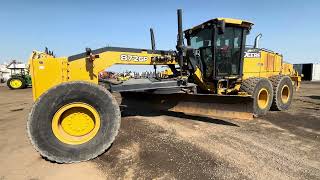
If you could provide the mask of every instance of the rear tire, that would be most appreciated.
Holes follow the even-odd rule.
[[[278,76],[274,76],[270,78],[271,82],[272,82],[273,88],[274,93],[273,100],[271,108],[273,110],[279,111],[283,111],[288,110],[292,102],[293,94],[294,90],[291,79],[289,76],[284,76],[280,75]]]
[[[273,95],[273,90],[271,82],[267,79],[263,78],[250,78],[243,81],[240,88],[242,92],[243,91],[246,92],[253,97],[253,112],[255,116],[265,115],[270,109],[272,103]]]
[[[46,159],[60,163],[71,163],[89,160],[94,158],[106,151],[111,145],[119,131],[121,116],[118,104],[109,91],[102,87],[91,83],[78,81],[61,84],[52,88],[38,98],[32,108],[28,118],[27,127],[28,136],[36,150]],[[91,139],[76,143],[67,143],[63,141],[57,135],[54,126],[55,118],[62,108],[71,104],[84,104],[95,110],[93,110],[99,118],[98,128],[92,136]],[[84,118],[70,118],[75,124],[79,123],[88,117],[88,116]],[[76,129],[70,126],[69,131],[79,131],[79,125]],[[64,112],[60,116],[63,125],[64,118],[68,116],[68,114],[63,116]],[[76,109],[73,113],[82,114]],[[98,124],[94,121],[94,126]],[[93,130],[88,131],[90,134]],[[85,124],[84,128],[86,128],[87,124]]]
[[[9,78],[7,81],[7,86],[11,89],[13,90],[18,89],[22,89],[26,87],[26,83],[24,79],[20,77],[12,77],[14,78]],[[19,83],[14,83],[17,82]]]

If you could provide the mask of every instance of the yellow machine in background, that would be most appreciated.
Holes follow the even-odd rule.
[[[174,76],[174,75],[171,69],[169,68],[167,68],[160,73],[162,78],[169,78]]]
[[[107,47],[94,50],[87,48],[84,53],[67,57],[54,57],[52,53],[34,51],[30,59],[34,104],[29,116],[27,125],[28,133],[32,143],[42,156],[60,163],[68,163],[88,160],[96,157],[108,149],[116,137],[120,124],[121,115],[119,105],[110,92],[120,92],[122,96],[122,103],[125,107],[142,108],[151,108],[152,104],[156,105],[156,109],[194,114],[198,115],[225,118],[252,119],[254,115],[258,116],[266,114],[270,109],[281,110],[286,110],[290,107],[294,90],[300,88],[300,77],[290,64],[284,63],[282,55],[262,48],[257,47],[261,35],[257,36],[254,47],[246,47],[246,36],[250,31],[253,24],[247,21],[227,18],[218,18],[210,20],[188,30],[182,31],[182,19],[181,10],[178,10],[178,38],[176,51],[156,50],[152,30],[152,50],[114,47]],[[169,65],[171,78],[149,80],[125,81],[120,84],[113,84],[109,81],[108,88],[98,85],[99,72],[115,64],[138,65]],[[186,39],[187,45],[183,45]]]

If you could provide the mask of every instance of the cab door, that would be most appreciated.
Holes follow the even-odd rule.
[[[243,28],[237,27],[226,27],[225,32],[222,34],[215,33],[215,59],[216,65],[215,76],[218,77],[223,77],[233,75],[239,75],[240,73],[240,62],[242,59],[241,54],[243,43]]]
[[[212,41],[213,29],[211,28],[206,28],[208,29],[203,29],[200,31],[194,34],[190,39],[190,43],[191,47],[197,50],[198,50],[201,61],[202,66],[201,69],[203,73],[203,76],[204,80],[208,81],[212,81],[214,70],[213,56],[212,49],[213,49],[212,45]]]

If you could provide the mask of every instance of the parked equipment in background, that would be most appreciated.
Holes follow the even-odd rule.
[[[164,69],[166,70],[161,71],[160,75],[162,79],[163,78],[170,78],[174,77],[174,75],[171,69],[169,68]]]
[[[68,163],[89,160],[101,154],[110,147],[118,132],[121,118],[119,105],[111,93],[120,92],[122,96],[122,104],[127,108],[151,108],[213,117],[243,119],[252,119],[254,115],[258,116],[266,114],[269,109],[284,110],[288,109],[292,101],[293,92],[300,87],[300,77],[290,64],[284,63],[282,55],[272,51],[258,47],[258,41],[261,35],[257,38],[255,43],[256,47],[246,48],[246,38],[254,23],[242,20],[226,18],[218,18],[210,20],[192,28],[182,31],[182,11],[178,9],[178,37],[176,51],[156,50],[154,38],[152,38],[152,50],[114,47],[106,47],[95,50],[88,49],[83,53],[67,57],[55,57],[48,53],[34,51],[30,60],[34,103],[27,124],[29,138],[36,149],[47,159],[61,163]],[[106,86],[99,86],[99,73],[115,64],[140,65],[168,65],[172,73],[172,78],[161,79],[161,78],[135,80],[131,79],[120,84],[110,84]],[[183,43],[187,40],[187,46]]]
[[[17,63],[14,59],[7,67],[7,69],[10,69],[11,73],[11,75],[9,79],[7,81],[7,86],[11,89],[13,90],[18,89],[22,89],[27,87],[31,85],[31,77],[29,74],[28,67],[25,66],[25,64],[19,63]]]

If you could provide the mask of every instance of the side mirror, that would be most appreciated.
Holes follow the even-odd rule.
[[[220,20],[219,22],[218,20],[218,25],[217,26],[218,30],[218,34],[224,34],[225,30],[225,21],[224,20]]]

